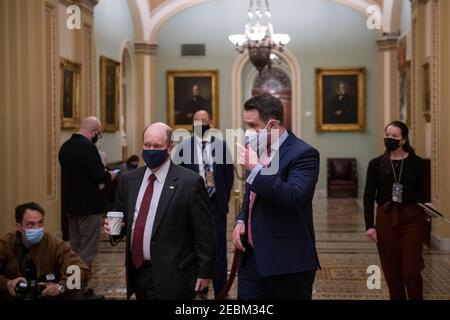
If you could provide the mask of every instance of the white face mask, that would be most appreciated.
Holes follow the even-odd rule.
[[[268,132],[267,128],[271,121],[269,121],[265,127],[257,132],[253,129],[247,129],[244,137],[246,146],[249,145],[254,151],[258,153],[258,155],[265,151],[267,149],[268,137]]]

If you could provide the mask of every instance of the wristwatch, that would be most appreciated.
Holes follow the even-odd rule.
[[[59,293],[59,294],[63,294],[65,291],[65,287],[63,285],[59,285],[58,289]]]

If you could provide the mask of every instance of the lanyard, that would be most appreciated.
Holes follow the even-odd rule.
[[[394,166],[393,167],[393,162],[394,161],[390,160],[392,169],[393,170],[394,178],[396,184],[399,184],[402,176],[402,173],[404,160],[405,159],[401,160],[401,164],[400,171],[398,179],[397,178],[396,172]]]

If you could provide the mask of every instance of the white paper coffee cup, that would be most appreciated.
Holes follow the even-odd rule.
[[[124,216],[123,212],[111,211],[107,213],[108,223],[108,224],[110,228],[110,235],[120,235],[122,227],[123,218]]]

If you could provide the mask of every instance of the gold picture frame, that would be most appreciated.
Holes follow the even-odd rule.
[[[61,123],[61,129],[75,129],[79,121],[80,82],[81,64],[76,63],[62,57],[60,61],[61,81],[61,88],[60,86],[61,94],[60,101]]]
[[[428,62],[424,64],[423,64],[422,68],[423,78],[423,83],[422,87],[423,93],[423,116],[428,124],[431,120],[431,80],[430,63]]]
[[[179,71],[167,70],[168,92],[168,114],[169,126],[175,129],[183,128],[192,131],[192,117],[195,112],[202,109],[210,113],[212,120],[211,126],[215,128],[219,128],[219,109],[218,105],[219,97],[219,85],[218,80],[219,74],[218,70],[195,70]]]
[[[119,130],[120,106],[120,63],[102,55],[100,58],[100,107],[102,127],[105,132],[114,132]]]
[[[318,132],[328,132],[365,131],[366,97],[366,91],[365,68],[334,68],[324,69],[320,68],[316,70],[316,128]]]

